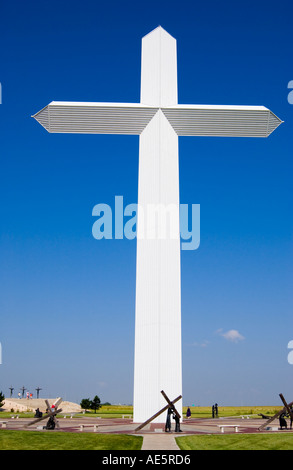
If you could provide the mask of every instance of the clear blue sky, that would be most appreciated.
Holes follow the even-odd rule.
[[[288,342],[293,339],[292,318],[292,183],[293,105],[288,103],[288,82],[293,79],[293,55],[292,2],[174,1],[40,1],[2,1],[0,24],[0,81],[2,85],[2,103],[0,107],[0,222],[0,296],[2,360],[0,367],[0,389],[7,395],[12,384],[16,394],[23,385],[32,392],[38,385],[43,389],[41,396],[60,397],[75,401],[98,394],[102,401],[133,403],[133,379],[136,241],[127,240],[95,240],[92,235],[92,208],[99,203],[113,204],[115,195],[123,195],[126,204],[137,202],[138,168],[138,136],[121,136],[48,134],[31,116],[53,100],[125,102],[140,102],[140,80],[141,38],[159,24],[177,39],[179,104],[219,104],[264,105],[285,121],[268,139],[216,138],[180,138],[180,197],[182,203],[201,204],[201,244],[197,251],[182,251],[182,309],[183,403],[187,405],[229,405],[280,404],[279,392],[292,401],[293,366],[288,363]],[[242,338],[234,343],[225,333],[235,329]]]

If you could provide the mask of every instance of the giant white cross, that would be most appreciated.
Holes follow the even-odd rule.
[[[177,59],[176,40],[160,26],[142,38],[141,91],[141,103],[61,102],[52,102],[33,116],[50,133],[119,134],[139,135],[139,170],[137,232],[143,229],[153,232],[153,237],[142,236],[137,238],[135,342],[134,391],[134,422],[144,422],[164,405],[160,391],[164,390],[170,398],[182,395],[180,249],[178,147],[178,136],[213,136],[266,137],[283,122],[265,106],[178,105],[177,98]],[[171,205],[175,209],[175,236],[163,238],[160,230],[165,223],[164,213],[160,214],[155,226],[145,227],[144,215],[151,204],[163,207]],[[176,407],[182,416],[182,404]],[[160,416],[157,421],[165,420]]]

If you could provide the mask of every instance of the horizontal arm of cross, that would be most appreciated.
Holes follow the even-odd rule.
[[[261,106],[231,106],[209,105],[177,105],[159,108],[138,103],[108,103],[58,102],[54,101],[33,116],[48,132],[55,133],[113,134],[140,135],[157,112],[161,110],[164,115],[178,136],[216,136],[239,137],[268,137],[282,122],[275,114],[265,107]]]
[[[168,108],[162,108],[163,112],[178,136],[212,136],[235,137],[268,137],[282,122],[278,117],[267,108],[263,106],[248,106],[202,105],[176,105]]]
[[[73,133],[96,134],[118,134],[139,135],[144,129],[158,110],[158,108],[134,103],[100,103],[66,102],[54,102],[54,101],[33,116],[48,132],[55,133]]]

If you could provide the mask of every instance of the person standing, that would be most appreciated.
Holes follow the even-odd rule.
[[[282,430],[284,426],[285,429],[287,429],[287,422],[285,418],[286,414],[284,413],[282,413],[279,418],[280,429]]]
[[[218,404],[216,403],[214,407],[215,411],[215,416],[218,417]]]
[[[182,432],[180,428],[180,420],[177,414],[174,413],[173,417],[175,420],[175,432]]]
[[[170,432],[171,430],[171,419],[172,409],[170,406],[167,411],[167,415],[165,428],[165,432]]]

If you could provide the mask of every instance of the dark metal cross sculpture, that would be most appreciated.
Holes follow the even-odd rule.
[[[35,389],[37,392],[37,398],[39,398],[39,391],[42,390],[40,387],[38,387]]]
[[[285,408],[291,419],[293,422],[293,415],[292,406],[292,402],[291,404],[287,404],[287,403],[283,395],[281,394],[279,394],[280,397],[283,403]]]
[[[260,431],[261,431],[270,423],[276,419],[282,414],[286,411],[289,415],[292,421],[293,421],[293,413],[291,407],[293,406],[293,402],[287,403],[283,395],[281,394],[279,394],[280,397],[284,405],[284,408],[277,413],[272,417],[268,419],[265,423],[258,428],[259,430]]]
[[[136,431],[140,430],[169,408],[169,407],[173,407],[171,408],[180,420],[181,416],[176,409],[174,404],[182,398],[182,395],[180,395],[172,401],[170,400],[163,390],[161,392],[168,404],[156,413],[150,418],[146,421],[138,426],[135,430]]]
[[[57,399],[51,407],[47,399],[45,400],[46,406],[47,404],[46,414],[43,416],[34,420],[23,427],[27,427],[32,425],[42,420],[49,418],[47,425],[48,426],[50,420],[50,423],[54,423],[52,427],[47,427],[47,429],[54,429],[56,425],[58,429],[60,428],[56,415],[62,411],[62,408],[58,409],[58,407],[62,401],[62,398]]]

